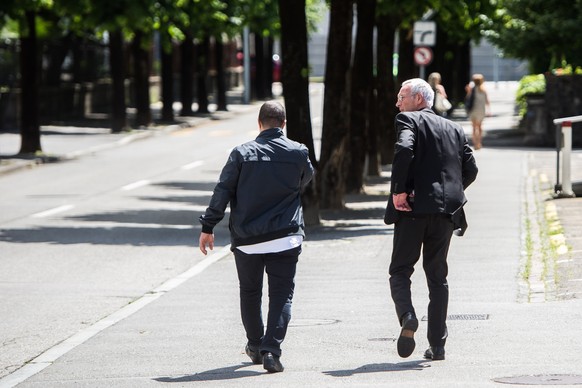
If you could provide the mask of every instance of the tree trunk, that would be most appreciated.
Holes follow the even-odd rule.
[[[379,176],[381,170],[379,144],[380,124],[378,114],[378,108],[377,93],[375,85],[376,85],[376,78],[373,74],[371,86],[369,90],[369,105],[368,109],[369,125],[369,129],[367,143],[367,159],[368,157],[367,170],[365,173],[369,176]]]
[[[282,67],[282,74],[283,92],[287,115],[287,133],[290,138],[306,145],[309,150],[309,156],[313,164],[317,165],[315,156],[310,114],[309,95],[309,77],[307,46],[307,30],[305,10],[305,0],[279,0],[279,10],[281,25]],[[313,180],[307,190],[302,194],[302,199],[306,224],[311,225],[319,223],[319,208],[315,180]]]
[[[403,82],[408,79],[414,78],[418,76],[418,68],[414,61],[413,52],[414,49],[412,35],[412,29],[400,29],[399,34],[399,50],[398,73],[398,89]]]
[[[217,99],[217,111],[227,111],[226,86],[225,74],[224,53],[224,47],[222,39],[219,35],[215,40],[215,48],[216,70],[216,89]]]
[[[47,68],[45,74],[45,80],[44,84],[50,87],[58,87],[61,82],[62,66],[67,56],[72,45],[72,36],[70,32],[68,34],[56,40],[56,42],[47,46],[47,50],[46,54],[47,60]]]
[[[384,165],[392,163],[394,152],[394,148],[396,137],[394,122],[395,115],[397,114],[397,109],[395,105],[397,92],[393,74],[393,57],[395,32],[400,21],[394,19],[390,14],[378,15],[377,30],[377,70],[377,105],[379,128],[379,136],[380,152],[381,158],[380,163]]]
[[[181,45],[181,66],[180,89],[180,98],[182,106],[180,116],[192,116],[193,114],[192,106],[193,100],[193,85],[194,81],[193,74],[194,46],[192,34],[188,31],[184,31],[185,35],[185,38]]]
[[[109,31],[109,59],[112,82],[112,93],[111,97],[112,107],[112,122],[111,124],[113,133],[119,133],[127,128],[126,106],[125,93],[124,49],[123,36],[121,30]]]
[[[349,73],[351,60],[353,13],[353,2],[344,0],[331,0],[325,76],[325,84],[323,108],[323,120],[321,146],[321,153],[318,178],[320,193],[320,204],[322,208],[340,209],[344,207],[344,196],[346,188],[346,179],[345,168],[347,163],[346,147],[350,116]]]
[[[452,68],[453,73],[448,77],[450,77],[447,83],[447,93],[450,92],[452,101],[459,102],[464,102],[466,92],[465,87],[470,81],[471,77],[471,53],[470,40],[456,44],[452,50],[453,54],[453,59],[452,66],[448,65]]]
[[[198,46],[197,55],[197,98],[198,108],[197,113],[209,113],[208,104],[209,106],[207,82],[208,70],[209,47],[210,39],[208,35],[206,35]]]
[[[174,120],[173,104],[174,100],[173,60],[173,46],[170,35],[165,31],[162,30],[160,34],[160,48],[161,70],[162,96],[162,104],[161,121],[170,122]]]
[[[83,71],[83,48],[85,40],[84,38],[73,36],[71,47],[72,61],[71,69],[72,75],[72,83],[80,83],[84,82]]]
[[[145,42],[149,40],[142,31],[136,31],[135,34],[132,47],[133,49],[134,87],[135,92],[136,116],[135,125],[138,127],[148,127],[151,123],[151,113],[149,87],[149,72],[150,68],[149,63],[149,51],[144,46]]]
[[[459,66],[466,66],[462,52],[458,50],[464,44],[456,42],[451,42],[446,31],[438,27],[436,44],[432,49],[434,54],[434,58],[431,64],[426,67],[426,76],[433,72],[439,72],[441,76],[442,82],[449,100],[455,105],[456,103],[463,102],[466,93],[464,88],[470,79],[469,67],[464,68]]]
[[[42,151],[40,137],[39,111],[38,52],[38,45],[36,31],[36,13],[32,11],[26,11],[24,18],[24,24],[20,30],[21,40],[20,67],[21,71],[21,143],[20,154],[31,154]]]
[[[365,170],[365,165],[367,157],[370,121],[368,116],[370,105],[370,91],[373,79],[373,32],[375,21],[375,6],[376,0],[357,0],[357,33],[354,54],[354,62],[352,70],[351,99],[352,104],[349,135],[350,155],[350,160],[347,179],[347,192],[359,192],[363,189]]]
[[[267,49],[266,54],[264,59],[265,63],[266,97],[264,98],[269,99],[273,98],[272,88],[273,80],[273,67],[274,69],[273,60],[274,39],[271,36],[267,38]]]
[[[265,56],[264,43],[265,39],[260,33],[256,32],[254,33],[255,53],[255,71],[254,82],[256,93],[255,97],[259,100],[265,100],[267,94],[266,91],[266,79]]]

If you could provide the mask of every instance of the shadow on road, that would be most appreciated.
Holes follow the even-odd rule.
[[[242,368],[254,365],[250,363],[245,363],[242,365],[238,365],[210,370],[190,375],[186,375],[178,377],[162,377],[154,378],[155,381],[169,383],[179,383],[203,381],[217,381],[260,376],[266,374],[260,372],[248,370],[239,370]]]
[[[386,372],[392,372],[414,370],[422,370],[430,366],[426,360],[417,360],[419,361],[414,361],[398,363],[377,363],[364,365],[355,369],[328,371],[323,371],[324,374],[335,377],[348,377],[356,374]]]

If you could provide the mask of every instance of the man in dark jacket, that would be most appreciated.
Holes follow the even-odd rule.
[[[304,225],[300,194],[313,176],[313,168],[308,156],[308,148],[287,138],[283,132],[286,120],[284,107],[279,102],[271,101],[263,104],[259,113],[258,122],[260,133],[256,139],[234,148],[223,169],[206,212],[200,218],[202,229],[199,242],[200,249],[206,256],[208,248],[213,249],[214,243],[213,228],[223,219],[228,202],[231,209],[229,227],[231,235],[231,248],[234,254],[240,286],[241,316],[248,340],[245,351],[255,364],[261,364],[268,372],[281,372],[284,368],[280,361],[281,348],[291,316],[291,306],[294,289],[294,277],[304,235]],[[261,305],[263,282],[263,274],[266,269],[268,277],[269,293],[269,307],[266,331],[262,320]]]
[[[422,250],[423,264],[429,290],[428,323],[428,339],[430,346],[423,356],[429,359],[442,361],[445,357],[445,344],[447,336],[446,320],[448,303],[447,256],[451,237],[454,231],[461,236],[466,228],[463,206],[466,202],[464,191],[475,179],[478,171],[474,157],[461,126],[435,114],[431,109],[434,99],[434,93],[429,84],[421,79],[412,79],[404,82],[399,92],[396,106],[402,111],[396,116],[395,123],[397,134],[391,180],[391,193],[385,219],[386,224],[394,223],[393,251],[389,270],[391,292],[402,329],[397,344],[398,353],[402,357],[409,357],[415,349],[414,333],[418,328],[418,322],[411,298],[411,277]]]

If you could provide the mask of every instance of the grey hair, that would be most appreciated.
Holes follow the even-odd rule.
[[[409,85],[411,86],[410,90],[411,94],[420,94],[426,102],[428,108],[432,108],[434,100],[434,92],[432,87],[427,82],[420,78],[413,78],[403,82],[402,86]]]

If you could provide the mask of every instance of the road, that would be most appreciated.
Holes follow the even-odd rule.
[[[199,226],[196,218],[206,207],[219,172],[233,146],[253,138],[258,134],[255,109],[238,115],[236,121],[212,121],[201,127],[180,130],[61,163],[52,164],[0,177],[0,317],[0,377],[13,371],[27,361],[80,330],[119,309],[165,281],[185,271],[202,258],[197,249]],[[217,234],[217,249],[229,243],[224,222]]]
[[[478,180],[468,189],[470,226],[466,237],[454,238],[449,256],[451,295],[446,362],[428,362],[421,357],[426,346],[426,321],[422,319],[415,352],[408,360],[397,357],[395,341],[400,331],[390,298],[387,277],[392,229],[381,222],[390,178],[386,173],[367,182],[365,195],[348,195],[346,211],[322,211],[322,225],[309,229],[298,269],[292,324],[284,350],[285,374],[267,374],[244,355],[244,332],[239,318],[237,276],[231,254],[204,267],[208,261],[196,249],[198,229],[196,218],[204,208],[230,147],[256,136],[256,109],[234,115],[234,120],[216,121],[197,128],[172,132],[70,161],[0,176],[0,387],[94,387],[203,386],[234,387],[264,385],[286,387],[388,386],[403,387],[495,387],[510,381],[557,384],[581,384],[580,352],[582,308],[579,298],[548,292],[548,299],[525,299],[533,293],[523,288],[524,220],[539,206],[532,198],[542,193],[531,181],[534,171],[553,159],[550,150],[497,147],[494,135],[509,131],[513,122],[511,93],[501,87],[494,99],[495,116],[487,119],[488,141],[476,155],[480,171]],[[425,277],[419,267],[413,276],[413,295],[420,314],[428,304]],[[312,104],[313,138],[318,139],[320,105]],[[228,243],[224,222],[216,232],[219,247]],[[579,263],[579,254],[573,251],[558,262]],[[572,203],[570,221],[579,222],[579,207]],[[175,287],[169,292],[161,292],[170,282]],[[176,286],[185,272],[191,277]],[[577,277],[563,282],[581,284]],[[192,279],[195,268],[205,269]]]

